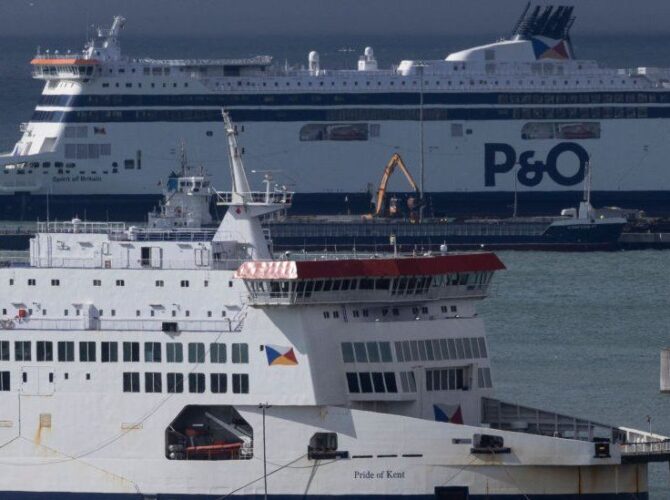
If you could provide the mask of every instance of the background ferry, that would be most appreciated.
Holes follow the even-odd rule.
[[[548,214],[578,203],[587,161],[593,165],[593,204],[641,208],[652,214],[670,211],[670,177],[665,166],[670,110],[669,68],[610,69],[576,57],[568,34],[574,20],[572,7],[527,8],[507,39],[449,54],[440,60],[405,60],[388,69],[379,69],[372,47],[365,48],[354,70],[324,70],[317,52],[310,52],[305,69],[278,67],[268,55],[244,59],[170,60],[140,59],[122,56],[118,39],[125,20],[118,16],[110,29],[100,29],[81,53],[39,52],[32,61],[34,77],[46,81],[31,121],[22,125],[23,134],[11,152],[0,156],[0,206],[6,218],[44,219],[48,204],[52,215],[139,219],[161,198],[161,183],[174,167],[176,146],[183,140],[198,162],[214,173],[213,185],[224,189],[229,182],[214,171],[212,162],[225,153],[218,110],[225,105],[238,125],[240,147],[250,169],[258,169],[272,157],[277,179],[302,194],[296,196],[292,213],[367,211],[377,169],[393,152],[401,152],[413,170],[433,214],[510,214],[515,193],[525,213]]]

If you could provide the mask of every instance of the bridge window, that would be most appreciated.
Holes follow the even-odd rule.
[[[468,386],[466,378],[466,369],[462,368],[450,368],[446,369],[432,369],[426,370],[426,391],[432,391],[468,390]]]
[[[10,359],[10,345],[9,341],[0,341],[0,361],[9,361]]]
[[[492,388],[492,383],[490,371],[490,368],[487,367],[483,368],[478,368],[478,388]]]
[[[0,391],[10,391],[11,384],[10,383],[10,372],[8,371],[1,371],[0,374]]]
[[[402,392],[406,393],[411,392],[416,392],[416,382],[414,373],[410,371],[411,372],[400,372],[400,376]]]
[[[360,393],[398,393],[397,386],[394,372],[362,372],[356,373],[347,371],[346,375],[348,391],[353,394]]]

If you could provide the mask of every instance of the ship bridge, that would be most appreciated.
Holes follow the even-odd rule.
[[[68,79],[88,79],[93,77],[95,69],[100,65],[100,60],[88,58],[81,54],[60,54],[57,52],[53,54],[42,54],[38,53],[31,61],[33,77],[37,79],[53,80]]]
[[[236,272],[236,277],[242,279],[247,289],[249,304],[256,306],[349,303],[407,303],[459,298],[484,298],[494,271],[505,269],[503,264],[494,253],[469,253],[407,258],[402,256],[386,258],[348,258],[325,260],[248,261],[242,264]]]

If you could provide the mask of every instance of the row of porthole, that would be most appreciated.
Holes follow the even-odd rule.
[[[475,86],[479,85],[486,86],[494,85],[497,86],[502,84],[497,80],[491,82],[484,80],[475,81],[470,79],[469,86]],[[563,80],[564,85],[568,85],[573,84],[577,86],[581,85],[580,80]],[[526,81],[518,80],[519,85],[535,85],[535,80]],[[392,86],[396,85],[394,81],[387,82],[377,81],[377,86],[381,86],[385,84]],[[257,86],[254,82],[246,81],[246,86]],[[456,86],[456,82],[447,81],[447,86]],[[558,86],[559,84],[557,80],[552,80],[550,85]],[[543,86],[550,82],[542,79],[539,83]],[[619,85],[614,80],[610,80],[609,85]],[[232,88],[236,87],[230,82],[226,82],[227,86]],[[466,85],[466,81],[459,81],[458,86]],[[628,84],[626,80],[621,80],[621,85],[625,86]],[[243,86],[243,81],[237,81],[237,87]],[[512,80],[506,80],[505,85],[512,85]],[[340,86],[347,86],[347,81],[341,81]],[[441,81],[436,81],[434,86],[442,86]],[[297,87],[303,86],[301,82],[294,82]],[[603,80],[599,80],[599,85],[607,85]],[[318,86],[324,86],[326,82],[320,81]],[[335,86],[338,82],[330,81],[331,86]],[[632,79],[633,85],[637,85],[637,79]],[[592,85],[591,80],[587,80],[586,85]],[[279,87],[279,82],[274,82],[274,87]],[[216,86],[222,86],[222,82],[216,82]],[[263,87],[268,86],[267,82],[262,82]],[[417,85],[418,81],[412,81],[412,85]],[[307,86],[313,86],[312,82],[307,82]],[[425,81],[423,85],[430,85],[430,82]],[[353,86],[358,86],[359,82],[355,81]],[[370,86],[371,82],[367,81],[365,86]],[[286,86],[291,86],[291,82],[287,81]],[[403,86],[407,83],[401,80],[401,85]]]

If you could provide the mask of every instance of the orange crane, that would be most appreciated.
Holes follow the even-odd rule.
[[[396,168],[400,169],[415,193],[420,194],[420,191],[411,174],[399,154],[395,152],[385,167],[377,192],[375,204],[375,210],[373,213],[364,215],[363,218],[370,219],[384,215],[384,209],[387,186],[390,179]],[[397,200],[392,198],[389,210],[389,215],[395,215],[397,211]],[[408,206],[410,210],[414,209],[414,198],[408,199]]]

